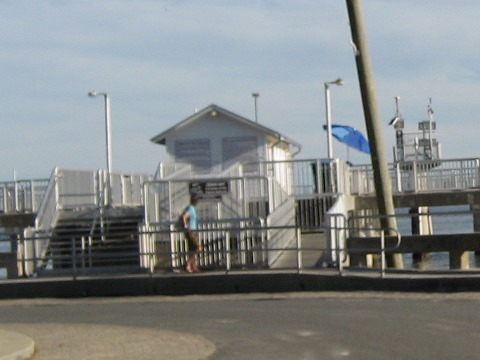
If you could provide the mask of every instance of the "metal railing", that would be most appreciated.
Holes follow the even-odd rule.
[[[379,223],[373,214],[364,221],[358,217],[347,219],[341,214],[331,214],[338,219],[329,223],[337,233],[344,233],[336,236],[334,247],[327,241],[324,247],[304,245],[296,226],[270,226],[259,219],[232,220],[203,223],[199,231],[199,237],[204,249],[198,256],[198,262],[204,271],[222,271],[273,270],[280,269],[300,271],[326,270],[332,266],[340,276],[352,270],[348,260],[348,255],[359,253],[380,253],[381,261],[369,272],[376,271],[383,277],[386,273],[385,254],[395,252],[405,234],[412,233],[409,227],[412,216],[424,216],[420,214],[397,214],[398,227],[397,244],[382,242],[384,229],[379,226],[369,225]],[[55,276],[62,275],[75,277],[112,273],[143,273],[152,275],[181,270],[188,255],[188,250],[183,233],[171,223],[153,225],[134,231],[130,228],[116,227],[115,235],[73,232],[59,236],[50,245],[46,259],[35,244],[38,241],[48,241],[37,236],[21,236],[17,239],[1,236],[0,245],[4,253],[0,258],[0,268],[12,270],[15,261],[20,276]],[[432,213],[434,230],[440,234],[453,232],[444,227],[450,226],[452,217],[458,217],[458,222],[468,221],[467,228],[473,222],[472,215],[480,215],[471,211],[448,212]],[[378,244],[371,248],[348,248],[341,239],[350,237],[353,233],[362,234],[368,237],[378,237]],[[333,252],[336,254],[333,263],[319,263],[315,260],[307,264],[303,258],[313,253],[317,259]],[[284,234],[289,232],[296,233],[289,244],[268,241],[273,233]],[[427,268],[406,264],[408,271],[421,271]],[[285,262],[283,257],[291,252],[293,261]],[[274,262],[270,260],[277,258],[280,252],[283,258]],[[474,264],[470,271],[480,271]],[[405,260],[410,255],[404,255]]]
[[[6,182],[0,182],[0,213],[8,214],[19,213],[34,213],[38,211],[42,199],[46,191],[48,183],[48,179],[36,179],[32,180],[17,180]]]
[[[21,236],[18,240],[18,267],[20,276],[53,276],[61,274],[77,276],[82,275],[91,275],[116,272],[135,273],[142,272],[169,271],[182,269],[189,254],[185,237],[181,229],[176,229],[174,223],[144,226],[134,233],[130,228],[117,226],[113,234],[104,235],[81,232],[70,232],[63,235],[56,234],[54,238],[34,236]],[[231,219],[200,224],[199,232],[199,240],[204,249],[198,256],[198,263],[204,269],[224,269],[228,271],[232,269],[265,268],[268,264],[268,253],[275,250],[268,247],[266,228],[261,219]],[[48,241],[49,249],[47,257],[41,254],[35,244],[39,241]]]
[[[117,174],[110,174],[110,180],[106,179],[108,175],[105,170],[92,171],[88,170],[69,170],[56,168],[52,174],[45,192],[36,220],[36,230],[40,230],[47,231],[54,226],[58,210],[98,208],[109,205],[118,206],[139,206],[143,204],[143,183],[152,178],[147,175],[135,174],[131,175]]]
[[[278,188],[287,196],[293,195],[296,199],[309,199],[342,193],[347,194],[365,194],[374,193],[373,170],[371,165],[360,165],[349,167],[340,160],[312,159],[253,163],[242,165],[251,171],[239,173],[252,174],[252,168],[255,174],[271,177]],[[96,204],[106,197],[100,194],[105,179],[96,171],[67,170],[56,168],[49,179],[20,180],[0,182],[0,212],[6,213],[39,211],[44,194],[48,198],[56,191],[55,184],[50,184],[53,180],[62,184],[62,205]],[[393,193],[410,192],[421,192],[458,189],[476,188],[480,186],[480,158],[465,158],[460,159],[418,160],[399,162],[389,165]],[[112,199],[116,204],[142,203],[142,182],[153,177],[146,175],[130,175],[112,174]],[[192,177],[190,166],[183,164],[161,163],[155,176],[166,180]],[[237,170],[238,165],[231,167]],[[234,170],[227,169],[228,173]]]
[[[297,199],[305,198],[310,198],[313,196],[324,195],[328,196],[333,194],[349,192],[350,187],[349,183],[350,179],[348,175],[348,166],[342,161],[338,159],[301,159],[297,160],[274,161],[244,164],[243,166],[258,169],[258,174],[273,178],[284,190],[288,196],[293,196]],[[248,172],[244,170],[244,174],[257,174],[257,172]]]
[[[153,224],[161,222],[176,221],[185,207],[189,204],[190,189],[192,185],[224,182],[229,190],[216,194],[209,194],[213,196],[208,199],[209,193],[205,192],[206,199],[197,205],[197,209],[200,218],[209,219],[241,218],[253,216],[261,216],[265,217],[283,204],[288,199],[283,192],[265,176],[258,176],[249,175],[242,177],[230,177],[226,178],[216,177],[188,178],[150,181],[145,183],[145,224]]]
[[[389,165],[389,171],[392,183],[392,191],[395,193],[410,192],[428,192],[476,188],[480,186],[480,158],[466,158],[464,159],[450,159],[424,160],[402,161]],[[372,165],[352,166],[349,172],[350,176],[350,192],[353,194],[371,194],[375,191]]]

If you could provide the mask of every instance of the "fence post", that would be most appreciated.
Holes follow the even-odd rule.
[[[85,269],[85,236],[81,236],[81,265],[83,272]]]
[[[475,159],[476,176],[474,180],[473,187],[475,187],[479,186],[480,182],[480,159]]]
[[[76,272],[76,267],[75,250],[75,237],[72,237],[71,240],[71,257],[73,273],[73,280],[76,280],[77,275]]]
[[[226,267],[226,274],[228,274],[228,273],[231,268],[231,262],[230,243],[230,233],[228,232],[226,232],[225,241],[226,242],[225,247],[226,255],[225,253]]]
[[[398,193],[401,193],[402,191],[401,173],[400,166],[400,162],[397,162],[395,166],[397,189]]]
[[[416,193],[418,189],[418,184],[417,184],[419,180],[417,177],[417,161],[415,160],[412,161],[413,178],[414,188],[414,192]]]
[[[336,251],[337,257],[336,255],[338,267],[340,277],[341,276],[343,276],[343,272],[344,268],[343,267],[342,254],[342,250],[344,250],[345,249],[341,249],[340,241],[340,237],[337,233],[335,236]],[[335,223],[335,231],[338,231],[338,224],[336,220]],[[343,224],[343,228],[345,225],[346,224]]]
[[[386,261],[385,252],[385,232],[383,229],[381,232],[381,277],[384,278],[385,276]]]
[[[300,228],[297,228],[296,230],[297,250],[296,248],[297,254],[297,273],[300,273],[300,271],[303,267],[303,256],[301,240],[301,232]]]

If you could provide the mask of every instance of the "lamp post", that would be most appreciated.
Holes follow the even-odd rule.
[[[255,121],[257,124],[258,120],[257,105],[257,100],[260,95],[258,92],[254,92],[253,91],[252,96],[254,99],[254,107]]]
[[[105,190],[107,194],[104,201],[107,206],[111,204],[111,185],[112,163],[111,138],[111,128],[110,105],[110,99],[107,92],[98,92],[94,90],[90,92],[89,91],[88,96],[91,97],[103,96],[105,105],[105,121],[106,143],[106,151],[107,167],[106,186]]]
[[[98,92],[94,90],[88,93],[88,96],[91,97],[103,96],[105,101],[105,118],[106,140],[106,148],[107,170],[110,175],[112,172],[112,162],[111,139],[111,128],[110,105],[110,99],[107,92]]]
[[[332,133],[331,108],[330,93],[330,85],[342,86],[345,82],[340,78],[336,79],[336,80],[324,83],[325,91],[325,101],[326,115],[327,137],[327,150],[328,150],[327,154],[329,159],[333,158],[333,154]]]

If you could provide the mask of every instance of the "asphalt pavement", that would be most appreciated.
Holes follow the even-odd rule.
[[[357,292],[315,292],[234,294],[228,295],[153,296],[65,299],[28,299],[0,300],[0,349],[17,341],[8,338],[8,334],[19,334],[26,342],[24,346],[28,348],[29,338],[34,342],[33,360],[52,359],[207,359],[214,360],[273,359],[277,360],[350,359],[477,359],[480,352],[480,293],[412,293],[355,291]],[[1,360],[17,358],[2,354]]]

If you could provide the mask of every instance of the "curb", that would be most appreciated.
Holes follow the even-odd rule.
[[[419,275],[405,274],[391,274],[384,278],[374,275],[346,274],[342,276],[334,275],[283,272],[222,274],[205,272],[198,274],[173,274],[149,277],[143,276],[92,277],[72,279],[68,278],[30,279],[26,280],[8,281],[0,283],[0,299],[39,298],[63,298],[117,296],[130,296],[163,295],[174,296],[218,294],[263,293],[273,293],[307,291],[384,291],[407,292],[453,292],[480,291],[480,274],[463,273],[446,275],[442,274]]]
[[[0,360],[21,360],[28,359],[32,357],[34,352],[34,341],[29,337],[18,333],[7,331],[0,329]]]

